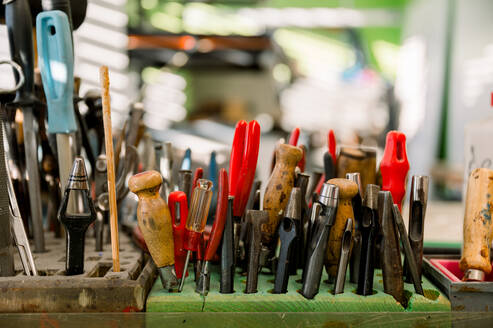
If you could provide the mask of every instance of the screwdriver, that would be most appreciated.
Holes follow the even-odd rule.
[[[162,177],[159,172],[152,170],[140,173],[133,176],[129,179],[128,185],[130,190],[138,196],[139,200],[137,211],[138,224],[150,253],[156,265],[159,269],[160,278],[164,289],[169,290],[175,288],[178,284],[178,280],[173,272],[174,264],[174,244],[172,228],[171,215],[165,200],[160,197],[159,190],[162,184]]]
[[[228,176],[226,171],[223,167],[219,173],[218,199],[216,209],[215,218],[208,243],[205,251],[205,255],[203,259],[204,263],[201,268],[201,272],[196,291],[206,296],[209,289],[210,278],[209,271],[209,264],[216,252],[221,240],[227,216],[228,202]]]
[[[485,168],[477,168],[470,174],[467,187],[464,221],[463,230],[463,251],[459,266],[464,273],[463,281],[483,281],[486,274],[490,273],[492,269],[490,257],[490,249],[492,234],[491,213],[492,215],[493,177],[493,171]]]
[[[188,251],[185,259],[184,270],[187,269],[192,251],[197,251],[199,242],[206,223],[212,196],[212,181],[205,179],[199,179],[193,191],[186,223],[186,229],[184,249]],[[181,292],[183,288],[186,277],[183,273],[178,291]]]

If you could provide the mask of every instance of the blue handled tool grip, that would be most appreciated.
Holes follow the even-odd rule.
[[[74,83],[72,41],[70,26],[68,20],[67,15],[61,11],[56,10],[39,13],[36,20],[38,57],[38,61],[47,102],[48,108],[48,131],[51,133],[68,133],[75,132],[77,128],[73,104]]]

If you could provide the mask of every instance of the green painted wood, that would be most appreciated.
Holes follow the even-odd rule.
[[[427,297],[414,294],[413,284],[405,284],[406,295],[408,296],[408,304],[407,309],[402,306],[391,296],[384,293],[383,289],[381,271],[377,269],[374,279],[375,294],[365,297],[355,294],[356,285],[346,281],[344,294],[335,295],[331,294],[333,286],[326,283],[327,276],[324,272],[319,293],[313,300],[307,300],[297,292],[301,287],[301,270],[298,276],[291,276],[288,285],[288,294],[271,294],[274,284],[272,274],[260,273],[258,287],[259,292],[255,294],[247,294],[243,293],[245,287],[246,277],[237,274],[235,278],[235,294],[219,294],[219,268],[213,266],[209,293],[204,302],[201,295],[195,292],[195,284],[193,280],[193,274],[187,278],[184,289],[182,293],[168,293],[162,289],[160,281],[156,281],[148,297],[146,307],[146,312],[285,312],[377,312],[450,311],[450,301],[423,276],[423,287]]]

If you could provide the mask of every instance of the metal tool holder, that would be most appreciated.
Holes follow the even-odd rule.
[[[450,300],[452,311],[467,312],[493,312],[493,307],[492,303],[493,297],[493,272],[486,276],[484,282],[466,282],[462,281],[463,273],[459,268],[459,256],[449,255],[428,255],[423,258],[423,267],[424,275],[438,287]]]
[[[151,258],[135,247],[129,237],[123,234],[120,235],[120,244],[121,272],[112,272],[112,264],[111,249],[110,245],[104,245],[104,250],[100,252],[95,252],[95,239],[87,235],[85,249],[85,272],[80,275],[66,276],[64,271],[65,265],[65,238],[55,238],[50,234],[46,234],[46,253],[33,253],[39,276],[25,276],[20,260],[17,255],[15,265],[16,275],[11,277],[0,277],[0,287],[2,294],[0,301],[0,311],[5,313],[22,312],[116,312],[143,311],[145,308],[145,302],[148,294],[156,277],[156,268]]]
[[[412,284],[404,284],[407,303],[406,308],[395,301],[393,297],[384,293],[381,270],[375,270],[374,285],[374,294],[369,296],[356,295],[356,284],[350,283],[348,271],[346,278],[344,293],[336,295],[333,294],[333,284],[328,284],[326,271],[323,275],[319,293],[311,300],[306,299],[298,292],[301,288],[301,270],[298,270],[298,275],[290,277],[286,294],[274,294],[274,276],[264,271],[258,275],[258,293],[245,294],[246,278],[236,271],[234,286],[235,292],[231,294],[219,294],[219,268],[213,264],[211,271],[210,291],[205,299],[199,294],[195,292],[195,282],[188,278],[182,293],[169,293],[163,290],[159,281],[154,284],[147,300],[146,311],[151,312],[305,312],[393,312],[450,311],[450,303],[445,296],[427,279],[423,277],[424,296],[414,293],[414,288]],[[191,273],[192,265],[189,269]]]

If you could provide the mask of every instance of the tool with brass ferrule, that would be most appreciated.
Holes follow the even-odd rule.
[[[353,223],[353,219],[348,218],[346,222],[346,226],[344,232],[342,236],[341,245],[341,253],[340,253],[338,266],[334,284],[334,295],[340,294],[344,292],[344,288],[349,257],[351,249],[350,250],[352,239]]]
[[[184,247],[187,252],[184,267],[185,271],[189,263],[191,252],[197,252],[202,234],[205,227],[209,210],[212,194],[211,187],[212,189],[212,182],[206,179],[199,179],[192,193],[186,225],[185,243]],[[182,292],[186,276],[182,275],[178,291]]]
[[[297,221],[301,221],[301,190],[295,186],[291,191],[289,200],[283,215],[284,216],[279,226],[279,231],[278,231],[280,242],[280,248],[276,274],[275,276],[274,289],[274,294],[287,293],[287,287],[289,276],[289,262],[291,258],[291,253],[297,249],[294,249],[296,239],[299,232]]]
[[[407,234],[405,227],[404,221],[399,210],[398,206],[394,204],[393,207],[393,217],[396,225],[399,231],[401,241],[403,245],[405,255],[408,260],[408,264],[410,275],[414,285],[416,294],[417,293],[424,296],[421,281],[421,277],[419,276],[416,262]]]
[[[486,275],[492,271],[490,255],[490,249],[492,237],[492,230],[493,226],[491,220],[493,205],[493,170],[482,168],[477,168],[470,174],[467,187],[465,211],[463,229],[463,250],[459,265],[460,269],[464,272],[464,281],[483,281]]]
[[[200,275],[197,285],[196,292],[206,296],[209,290],[210,282],[209,264],[216,252],[221,240],[227,216],[228,196],[228,178],[226,170],[224,168],[219,171],[218,190],[218,197],[215,215],[215,219],[212,227],[211,232],[206,248]]]
[[[48,132],[56,134],[57,144],[57,152],[62,190],[65,189],[71,167],[75,157],[75,147],[76,143],[75,136],[77,129],[73,104],[74,82],[73,68],[74,62],[71,32],[67,15],[60,11],[47,11],[39,14],[36,19],[38,61],[48,108]],[[75,199],[68,204],[69,211],[75,212],[76,205]]]
[[[379,227],[378,220],[378,192],[380,191],[380,187],[369,183],[366,188],[365,196],[363,200],[362,208],[361,231],[361,254],[358,279],[357,294],[365,296],[372,295],[373,293],[373,287],[375,252],[375,247],[376,239]]]
[[[312,218],[314,215],[318,217],[312,225],[311,232],[311,236],[307,247],[307,258],[303,274],[303,284],[301,294],[308,299],[313,299],[319,290],[323,269],[327,246],[327,242],[331,229],[334,224],[339,198],[339,187],[333,184],[325,183],[322,187],[318,201],[312,205]],[[316,207],[320,207],[320,213],[318,216]]]
[[[428,176],[419,176],[416,175],[412,176],[409,211],[409,227],[408,232],[409,239],[416,263],[417,267],[418,275],[421,279],[422,272],[423,252],[424,226],[427,205],[429,181]],[[407,265],[407,258],[404,263],[404,274],[406,277],[406,282],[411,282],[411,279]]]
[[[58,218],[64,226],[66,230],[66,238],[67,242],[66,251],[66,275],[75,275],[84,273],[84,255],[85,235],[87,228],[96,220],[96,213],[89,190],[89,184],[85,167],[84,161],[81,157],[77,157],[74,162],[72,168],[67,184],[58,214]],[[82,211],[75,213],[69,211],[68,206],[71,192],[74,199],[78,191],[82,194],[81,200],[84,205]]]
[[[404,292],[403,275],[399,242],[393,217],[393,203],[392,196],[390,191],[379,191],[378,206],[381,225],[382,237],[380,252],[381,252],[380,258],[382,270],[384,288],[384,292],[393,296],[395,300],[404,305]]]
[[[160,173],[156,171],[146,171],[132,176],[128,184],[131,191],[139,197],[139,202],[137,210],[138,223],[148,249],[155,263],[159,270],[160,279],[165,290],[172,290],[178,286],[178,281],[173,271],[174,267],[174,246],[171,217],[166,201],[160,197],[159,192],[162,182],[162,178]]]
[[[35,119],[34,111],[37,100],[34,94],[34,60],[32,26],[32,21],[30,8],[28,0],[5,1],[5,20],[7,27],[11,57],[14,62],[21,66],[24,78],[24,84],[17,90],[15,100],[11,105],[22,109],[23,117],[23,129],[25,154],[27,175],[28,177],[27,182],[29,194],[29,202],[34,238],[34,246],[36,252],[45,252],[45,247],[39,172],[38,153],[38,147],[36,138]],[[16,82],[19,82],[20,76],[14,71]],[[64,178],[68,179],[68,171]],[[68,165],[72,165],[72,159]]]

